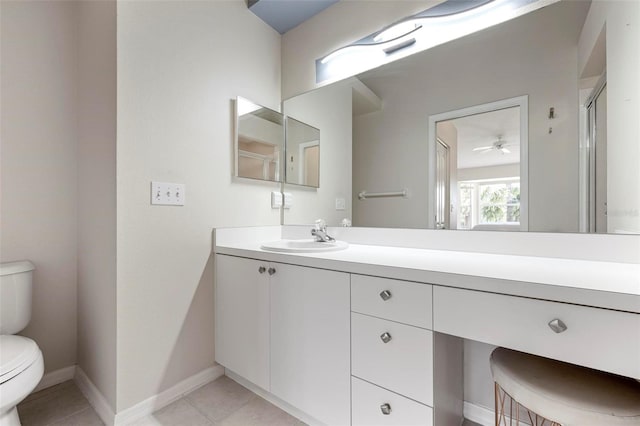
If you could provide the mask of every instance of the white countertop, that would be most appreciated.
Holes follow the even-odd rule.
[[[272,252],[260,249],[261,241],[251,242],[230,242],[215,247],[215,253],[225,254],[283,263],[412,281],[519,296],[640,313],[640,264],[554,258],[478,253],[458,251],[408,248],[352,244],[345,250],[333,252],[300,254]]]

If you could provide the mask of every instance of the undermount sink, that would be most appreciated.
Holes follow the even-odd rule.
[[[296,253],[306,253],[323,252],[345,250],[349,244],[343,241],[319,242],[312,239],[302,239],[290,240],[284,239],[261,244],[261,249],[270,251]]]

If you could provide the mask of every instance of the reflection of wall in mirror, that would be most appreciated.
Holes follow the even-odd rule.
[[[278,169],[279,146],[260,142],[245,138],[239,137],[238,144],[238,176],[243,177],[267,180],[277,180],[279,176]]]
[[[320,184],[318,189],[285,184],[285,190],[294,194],[294,205],[285,211],[284,224],[312,224],[316,218],[324,218],[329,226],[336,226],[345,218],[351,219],[351,204],[352,182],[351,171],[352,155],[351,151],[352,141],[352,88],[345,84],[337,84],[320,90],[311,92],[285,101],[283,107],[285,114],[319,129],[321,137],[320,154]],[[346,202],[345,210],[335,210],[335,198],[344,198]],[[290,160],[290,153],[286,155]]]
[[[449,223],[447,229],[457,229],[458,199],[458,193],[457,189],[458,183],[457,153],[458,147],[458,141],[457,130],[453,124],[449,122],[436,123],[436,131],[437,137],[447,144],[449,148],[449,206],[445,206],[449,209]]]
[[[307,147],[303,147],[304,166],[302,183],[305,185],[317,187],[319,184],[319,145],[315,144]]]
[[[638,52],[638,40],[640,40],[640,1],[593,1],[579,40],[578,51],[578,60],[582,78],[593,77],[600,70],[592,64],[600,58],[600,69],[606,65],[607,81],[607,184],[608,232],[627,232],[640,233],[640,169],[638,165],[640,157],[640,122],[638,118],[640,107],[640,58]],[[605,43],[604,55],[598,59],[598,42],[603,36]]]
[[[318,146],[320,142],[320,131],[316,128],[306,123],[289,116],[287,119],[287,136],[286,159],[286,182],[289,183],[309,186],[318,187],[319,183],[318,176],[311,180],[305,178],[307,172],[314,169],[318,169],[318,165],[307,166],[306,162],[308,158],[305,155],[305,148]],[[319,161],[319,156],[316,160]]]
[[[279,180],[279,159],[283,144],[284,136],[283,126],[256,115],[246,114],[238,118],[238,129],[237,175],[241,177],[266,180]]]
[[[529,98],[529,229],[536,231],[556,231],[573,232],[578,230],[578,157],[577,39],[582,22],[574,17],[579,9],[585,17],[586,5],[580,2],[568,2],[554,5],[474,35],[411,57],[392,65],[388,72],[376,74],[375,70],[361,75],[361,80],[384,100],[384,110],[363,116],[354,119],[354,187],[379,188],[382,184],[413,188],[413,196],[400,208],[393,204],[377,206],[364,214],[376,216],[365,222],[377,226],[391,226],[425,227],[424,213],[428,204],[426,191],[417,190],[429,178],[425,160],[428,156],[426,144],[427,117],[435,114],[527,94]],[[553,133],[549,135],[547,114],[550,106],[554,106],[561,117],[555,120]],[[399,68],[404,61],[412,64],[413,68]],[[546,25],[545,31],[540,31],[540,22],[555,23]],[[355,223],[364,216],[356,214]]]

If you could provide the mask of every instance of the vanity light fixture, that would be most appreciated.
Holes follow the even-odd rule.
[[[508,20],[521,14],[520,9],[528,11],[557,0],[448,0],[434,7],[404,19],[355,42],[339,48],[316,60],[316,83],[323,83],[354,75],[392,61]],[[537,3],[536,7],[524,7]]]
[[[397,31],[394,27],[384,31],[374,38],[375,43],[364,43],[360,44],[356,43],[339,48],[319,60],[323,65],[338,57],[347,53],[352,53],[358,49],[366,49],[372,47],[379,47],[386,53],[390,53],[415,43],[416,39],[407,37],[422,28],[422,25],[412,24],[411,27],[404,32]],[[393,32],[387,32],[391,30],[395,30]],[[387,33],[386,36],[382,34]],[[394,35],[396,37],[390,37]]]

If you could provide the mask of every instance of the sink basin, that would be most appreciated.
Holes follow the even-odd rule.
[[[349,244],[343,241],[323,242],[318,242],[313,239],[304,239],[288,240],[284,239],[261,244],[261,248],[264,250],[280,252],[299,253],[306,253],[323,252],[345,250]]]

